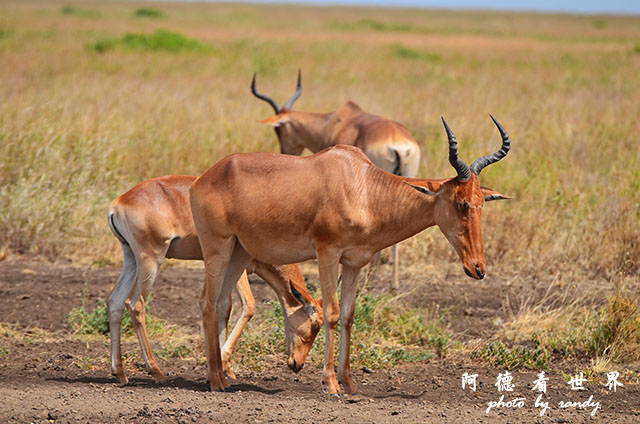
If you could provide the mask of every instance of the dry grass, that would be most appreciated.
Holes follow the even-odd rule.
[[[118,249],[103,219],[109,201],[142,179],[170,173],[198,174],[230,152],[277,150],[273,132],[255,122],[271,112],[248,92],[251,73],[259,72],[261,89],[279,99],[291,94],[297,66],[303,69],[304,93],[297,107],[308,110],[332,110],[351,98],[370,110],[405,122],[423,146],[422,177],[441,177],[453,174],[446,161],[446,144],[438,117],[446,115],[462,143],[462,156],[468,160],[496,149],[499,139],[486,114],[492,111],[511,132],[514,148],[507,159],[483,172],[483,183],[515,196],[515,201],[486,207],[485,241],[490,267],[532,276],[565,273],[581,277],[631,275],[638,272],[640,200],[637,91],[640,84],[631,71],[640,64],[634,43],[639,34],[637,18],[420,11],[223,5],[160,5],[163,20],[135,19],[135,5],[79,3],[67,11],[60,3],[3,3],[0,24],[0,69],[5,76],[0,83],[0,213],[0,245],[22,252],[79,257],[118,257]],[[160,28],[183,34],[209,45],[206,51],[180,53],[118,49],[100,54],[86,47],[106,37],[154,33]],[[445,240],[428,231],[409,242],[413,263],[428,257],[455,261]]]
[[[547,363],[554,358],[590,359],[592,371],[599,372],[610,369],[616,364],[637,365],[640,361],[640,310],[637,286],[630,288],[621,284],[601,305],[594,305],[594,299],[588,299],[587,295],[582,299],[575,298],[569,302],[565,299],[561,301],[544,299],[533,305],[527,305],[496,334],[495,338],[519,345],[533,342],[536,348],[545,354]]]

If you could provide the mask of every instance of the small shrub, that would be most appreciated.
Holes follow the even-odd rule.
[[[408,24],[396,23],[383,23],[373,19],[368,18],[364,18],[356,22],[353,26],[357,29],[365,30],[382,31],[389,31],[404,32],[411,31],[412,27]]]
[[[127,33],[121,38],[113,38],[109,37],[103,38],[88,46],[88,48],[97,52],[102,53],[120,47],[128,50],[141,51],[157,52],[161,51],[173,53],[188,52],[203,52],[207,50],[207,45],[197,40],[187,37],[182,34],[166,30],[159,30],[151,34]]]
[[[89,312],[85,309],[84,300],[83,305],[79,308],[74,308],[67,316],[67,320],[73,330],[76,334],[90,335],[94,334],[103,335],[109,335],[108,307],[104,301],[99,301],[97,306],[93,311]],[[122,322],[122,330],[123,334],[131,334],[131,324],[129,315],[126,312]]]
[[[396,44],[392,46],[392,51],[395,57],[407,60],[422,61],[432,63],[438,63],[442,61],[442,57],[436,53],[425,52],[416,50],[405,46],[401,44]]]
[[[201,51],[205,49],[205,45],[197,40],[189,38],[179,33],[166,30],[159,30],[150,35],[131,33],[125,35],[122,39],[122,45],[127,48],[132,50],[151,51],[165,51],[170,52],[195,51]]]
[[[360,20],[354,25],[358,28],[378,31],[384,31],[386,28],[385,24],[382,23],[373,19],[365,18]]]
[[[139,8],[135,10],[134,15],[134,16],[144,18],[150,18],[157,19],[162,18],[166,15],[160,10],[156,8],[147,7],[145,8]]]
[[[112,37],[105,37],[98,40],[92,44],[88,46],[90,49],[95,51],[99,53],[104,53],[115,48],[119,44],[119,39]]]
[[[60,13],[64,15],[68,15],[80,17],[85,18],[95,19],[100,18],[101,14],[98,10],[84,9],[69,5],[64,6],[60,9]]]

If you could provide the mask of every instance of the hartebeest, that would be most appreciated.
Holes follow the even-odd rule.
[[[141,346],[147,370],[157,382],[166,378],[159,367],[151,348],[145,326],[145,301],[153,286],[159,267],[165,258],[202,260],[202,254],[191,211],[189,199],[189,187],[196,177],[172,175],[153,179],[140,183],[111,203],[108,214],[110,228],[122,245],[124,260],[122,271],[108,301],[109,319],[111,338],[111,357],[112,371],[122,385],[128,381],[122,366],[120,340],[120,327],[125,304],[131,315],[133,324]],[[252,261],[248,266],[248,272],[254,272],[272,287],[283,308],[289,357],[287,363],[296,372],[300,370],[322,324],[321,303],[310,295],[304,283],[303,277],[297,265],[286,265],[278,266]],[[236,287],[243,307],[242,314],[230,335],[226,339],[226,326],[229,318],[231,303],[221,312],[219,338],[225,370],[231,377],[235,377],[229,365],[230,355],[244,327],[254,314],[255,303],[246,274],[243,273]]]
[[[326,113],[316,113],[290,110],[301,94],[301,74],[299,70],[296,92],[281,107],[271,98],[257,91],[255,85],[256,74],[252,78],[251,89],[253,94],[271,105],[275,112],[274,116],[262,120],[263,123],[274,126],[283,154],[300,155],[305,147],[314,153],[335,145],[351,145],[360,148],[374,164],[386,171],[400,176],[416,177],[420,160],[420,147],[403,124],[367,112],[351,100],[334,112]],[[393,245],[393,268],[392,287],[398,288],[398,246]]]
[[[378,168],[358,149],[351,146],[337,146],[307,157],[301,157],[264,153],[234,154],[223,159],[197,178],[190,188],[192,210],[205,261],[206,277],[201,303],[208,359],[208,371],[212,390],[224,389],[229,385],[223,371],[219,345],[215,341],[220,309],[247,264],[251,259],[273,264],[293,263],[317,257],[323,302],[326,342],[323,374],[330,394],[341,392],[334,370],[334,349],[335,327],[340,316],[341,332],[338,375],[348,394],[356,392],[349,365],[350,333],[354,317],[357,276],[361,268],[371,260],[372,255],[433,225],[437,225],[460,256],[466,275],[482,280],[486,272],[481,233],[481,210],[485,201],[509,198],[493,190],[480,186],[478,175],[484,167],[499,160],[507,154],[510,146],[509,136],[501,125],[494,120],[502,136],[502,147],[498,152],[478,159],[469,166],[459,159],[456,138],[445,123],[449,141],[449,160],[457,172],[457,177],[449,179],[417,179],[393,175]],[[342,266],[341,304],[339,309],[337,291],[339,262]]]

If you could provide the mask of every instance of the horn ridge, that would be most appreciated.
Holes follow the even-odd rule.
[[[265,95],[258,92],[255,87],[256,79],[256,73],[254,73],[251,85],[251,90],[254,95],[258,98],[267,102],[271,105],[277,115],[282,109],[275,100]]]
[[[443,117],[441,117],[443,123],[446,131],[449,142],[449,161],[453,168],[457,171],[459,181],[466,181],[470,179],[471,175],[471,171],[468,165],[461,160],[458,156],[458,147],[457,140],[451,129]]]
[[[501,134],[502,142],[501,148],[496,152],[492,154],[484,156],[475,160],[470,167],[473,172],[479,175],[483,168],[496,162],[500,160],[506,156],[510,150],[511,144],[510,138],[507,132],[501,124],[490,114],[491,118]]]

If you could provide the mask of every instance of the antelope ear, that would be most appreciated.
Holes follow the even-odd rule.
[[[506,200],[513,199],[513,197],[504,195],[492,189],[484,187],[480,187],[483,193],[485,202],[486,202],[494,200]]]
[[[434,192],[426,188],[421,186],[408,183],[405,183],[422,193],[433,196],[438,196],[438,192]]]
[[[260,120],[259,122],[275,127],[278,127],[287,123],[291,120],[289,114],[285,113],[280,113],[273,116]]]
[[[303,306],[304,311],[307,315],[311,316],[317,312],[313,304],[306,300],[300,291],[296,289],[292,281],[289,279],[290,287],[291,291],[293,295]]]
[[[290,288],[291,292],[296,299],[297,300],[302,304],[304,304],[307,302],[306,301],[301,293],[297,290],[293,284],[293,283],[290,279],[289,284],[290,282]]]

